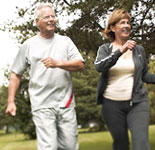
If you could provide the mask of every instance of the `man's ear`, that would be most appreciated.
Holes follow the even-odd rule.
[[[38,26],[39,19],[37,17],[35,20],[36,25]]]

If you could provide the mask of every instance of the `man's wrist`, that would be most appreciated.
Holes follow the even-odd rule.
[[[58,60],[57,63],[57,67],[63,67],[63,63],[64,64],[62,60]]]
[[[14,104],[15,103],[13,99],[8,99],[8,104],[12,104],[10,103]]]

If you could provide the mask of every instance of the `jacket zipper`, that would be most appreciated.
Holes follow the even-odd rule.
[[[137,70],[136,67],[136,59],[134,59],[135,55],[135,49],[133,52],[133,56],[132,56],[135,68],[134,77],[133,87],[132,92],[132,96],[130,102],[130,104],[128,105],[133,106],[133,94],[135,86],[135,80],[136,76],[135,78],[136,70]]]

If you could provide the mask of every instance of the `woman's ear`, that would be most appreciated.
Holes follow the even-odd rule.
[[[115,26],[114,25],[110,25],[110,30],[113,32],[115,32]]]

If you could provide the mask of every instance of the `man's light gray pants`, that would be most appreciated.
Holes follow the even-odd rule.
[[[77,124],[76,113],[74,108],[67,108],[63,109],[59,108],[58,109],[54,108],[47,108],[45,109],[41,109],[33,112],[33,120],[35,124],[36,128],[37,139],[38,145],[38,150],[78,150],[78,135]]]

